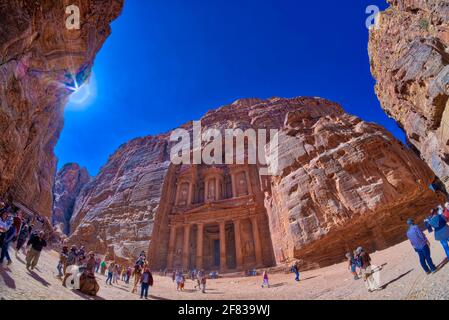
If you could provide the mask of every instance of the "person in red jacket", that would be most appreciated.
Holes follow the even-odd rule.
[[[148,300],[148,291],[150,286],[153,286],[153,278],[152,273],[151,273],[149,268],[147,267],[146,267],[143,272],[140,279],[141,287],[141,294],[140,298],[143,299],[144,296],[146,300],[147,298]]]
[[[447,222],[449,222],[449,202],[446,202],[445,205],[443,212],[443,215]]]

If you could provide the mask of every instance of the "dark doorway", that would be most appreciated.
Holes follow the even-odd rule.
[[[213,266],[215,267],[219,267],[220,265],[220,241],[218,240],[213,240]]]

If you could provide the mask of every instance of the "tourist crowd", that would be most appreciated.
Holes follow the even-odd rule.
[[[149,288],[153,286],[154,280],[145,253],[141,252],[138,258],[132,266],[100,258],[92,251],[86,253],[85,246],[68,245],[64,242],[60,251],[59,259],[56,269],[63,286],[94,296],[98,293],[100,287],[96,279],[96,274],[100,274],[106,278],[105,285],[113,286],[122,282],[127,285],[132,281],[131,292],[135,293],[140,289],[140,298],[148,299]],[[42,218],[28,214],[0,200],[0,267],[6,261],[9,266],[13,261],[10,255],[10,248],[14,248],[16,255],[21,251],[26,255],[26,267],[29,272],[33,272],[37,265],[42,251],[47,245],[46,235],[44,231]],[[428,274],[438,271],[431,257],[430,243],[422,230],[427,229],[441,245],[449,260],[449,202],[443,206],[439,206],[431,211],[429,216],[422,221],[422,229],[411,218],[407,220],[408,228],[406,234],[413,248],[416,252],[423,270]],[[370,292],[381,290],[379,271],[383,268],[372,264],[370,255],[363,247],[359,247],[346,254],[349,269],[355,281],[362,278]],[[178,291],[184,291],[188,277],[194,283],[194,288],[206,293],[207,276],[211,279],[217,279],[220,273],[213,271],[207,275],[205,270],[193,270],[186,272],[182,270],[173,270],[171,277]],[[295,281],[300,282],[300,263],[296,260],[289,270],[295,274]],[[269,270],[262,270],[262,288],[269,288]],[[246,276],[257,276],[257,269],[244,271]],[[167,276],[167,269],[160,271],[162,275]]]
[[[370,292],[382,289],[379,282],[380,276],[376,276],[376,272],[380,272],[381,268],[371,265],[371,259],[368,253],[362,247],[358,247],[354,252],[348,252],[346,256],[348,263],[348,268],[356,281],[362,277]],[[429,216],[422,221],[422,225],[429,233],[433,233],[436,241],[440,243],[446,255],[449,260],[449,203],[445,203],[444,208],[441,204],[436,208],[432,209]],[[434,273],[438,270],[431,257],[430,243],[426,236],[420,227],[416,224],[414,219],[410,218],[406,221],[408,227],[406,235],[419,258],[420,264],[427,275]]]

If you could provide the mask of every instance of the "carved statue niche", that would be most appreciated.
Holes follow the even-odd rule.
[[[247,184],[246,175],[244,171],[242,171],[235,175],[236,179],[236,183],[237,195],[239,196],[248,195],[248,188]]]
[[[189,194],[189,184],[188,182],[184,182],[180,184],[179,189],[180,187],[179,194],[178,205],[180,206],[184,206],[188,204]]]
[[[215,184],[216,178],[213,178],[209,180],[207,186],[207,195],[206,197],[208,201],[215,201],[216,199],[216,188]]]

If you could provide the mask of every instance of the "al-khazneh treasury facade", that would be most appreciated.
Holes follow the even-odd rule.
[[[160,262],[160,266],[169,270],[178,269],[188,270],[193,269],[219,270],[225,272],[274,265],[274,260],[266,212],[263,204],[262,185],[268,183],[263,177],[259,177],[257,167],[253,165],[228,165],[212,166],[193,165],[181,168],[175,183],[174,203],[168,216],[168,223],[169,235],[166,254]]]

